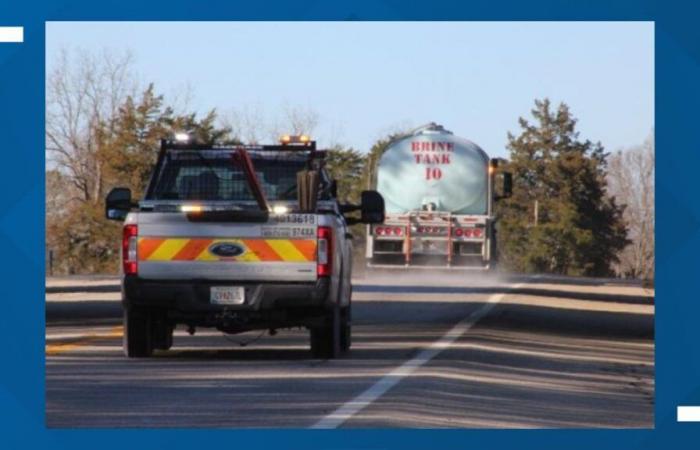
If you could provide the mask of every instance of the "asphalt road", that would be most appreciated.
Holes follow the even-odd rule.
[[[47,294],[46,365],[46,418],[48,427],[423,427],[495,428],[610,427],[653,427],[654,381],[653,293],[639,287],[596,280],[443,276],[409,275],[356,280],[353,298],[353,348],[339,360],[310,360],[306,330],[282,330],[275,337],[253,332],[231,337],[203,329],[193,336],[178,328],[173,349],[146,360],[128,360],[122,356],[117,294],[106,289],[79,294],[60,291]]]

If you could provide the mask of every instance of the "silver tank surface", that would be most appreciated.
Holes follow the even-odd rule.
[[[456,136],[439,125],[432,123],[414,131],[410,134],[393,141],[380,159],[377,168],[377,189],[384,197],[387,213],[404,213],[409,211],[422,210],[447,211],[457,214],[467,214],[482,215],[487,213],[488,179],[488,156],[479,146],[468,140]]]

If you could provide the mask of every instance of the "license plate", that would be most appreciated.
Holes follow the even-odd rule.
[[[243,287],[235,286],[212,286],[210,292],[210,300],[212,304],[223,305],[240,305],[244,303],[245,299],[245,292]]]

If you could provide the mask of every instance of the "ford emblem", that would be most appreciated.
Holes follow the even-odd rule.
[[[245,252],[245,248],[238,244],[233,242],[220,242],[214,244],[209,247],[209,252],[215,255],[222,257],[235,257],[240,255]]]

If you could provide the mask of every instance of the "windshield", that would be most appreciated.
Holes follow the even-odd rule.
[[[220,150],[198,151],[169,151],[156,171],[154,181],[146,198],[150,200],[238,201],[255,201],[243,169],[234,157],[233,152]],[[268,201],[296,199],[296,174],[305,168],[307,159],[305,155],[278,152],[278,153],[249,152],[259,182]]]

